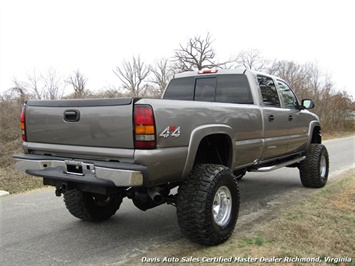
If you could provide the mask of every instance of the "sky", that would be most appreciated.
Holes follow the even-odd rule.
[[[205,37],[208,31],[212,36],[217,58],[222,61],[236,55],[243,50],[256,49],[267,59],[288,60],[302,64],[309,62],[317,64],[322,71],[330,75],[337,89],[346,91],[355,98],[355,1],[351,0],[233,0],[164,0],[19,0],[0,0],[0,94],[12,87],[14,78],[24,81],[34,72],[45,73],[50,69],[55,69],[64,79],[78,69],[88,78],[87,89],[97,90],[120,85],[120,80],[113,74],[113,69],[121,65],[122,61],[140,55],[142,62],[151,63],[160,58],[173,56],[180,43],[185,44],[189,38],[200,35]]]

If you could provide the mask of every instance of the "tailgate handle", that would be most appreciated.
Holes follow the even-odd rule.
[[[64,113],[64,120],[67,122],[76,122],[80,120],[80,114],[79,110],[66,110]]]

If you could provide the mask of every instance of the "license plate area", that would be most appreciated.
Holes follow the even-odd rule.
[[[84,176],[85,174],[85,172],[89,171],[93,172],[94,170],[94,165],[92,164],[87,164],[82,162],[72,161],[65,161],[66,165],[66,171],[63,172],[66,174],[67,174],[79,176]]]

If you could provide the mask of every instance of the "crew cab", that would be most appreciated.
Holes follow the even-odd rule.
[[[193,241],[207,245],[217,245],[227,240],[234,230],[238,216],[240,203],[238,181],[249,171],[272,171],[284,166],[299,168],[301,183],[307,187],[319,188],[324,186],[328,180],[329,158],[326,147],[322,145],[321,126],[318,117],[307,110],[315,107],[311,99],[299,101],[287,82],[277,77],[245,69],[209,69],[176,74],[170,81],[161,99],[128,98],[108,99],[84,99],[41,101],[31,100],[26,102],[21,115],[21,125],[24,154],[14,155],[17,169],[42,178],[45,185],[55,186],[57,196],[64,195],[64,202],[70,213],[79,219],[96,222],[110,218],[119,208],[124,197],[131,199],[136,207],[144,211],[165,203],[176,206],[178,223],[183,233]]]

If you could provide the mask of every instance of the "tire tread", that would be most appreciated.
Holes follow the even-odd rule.
[[[220,165],[201,164],[194,167],[189,177],[180,185],[178,194],[177,211],[178,222],[183,234],[187,236],[191,241],[206,245],[217,245],[227,240],[232,233],[236,223],[237,218],[232,223],[232,227],[228,234],[222,235],[216,233],[214,227],[211,217],[211,211],[208,211],[210,207],[205,205],[209,202],[213,202],[214,193],[212,193],[218,182],[221,175],[227,175],[231,176],[236,187],[237,195],[233,195],[237,198],[238,206],[232,206],[237,209],[235,210],[238,217],[239,207],[239,192],[236,178],[230,169],[224,166]]]
[[[64,193],[64,200],[66,207],[71,214],[76,217],[82,220],[90,222],[97,222],[101,221],[106,220],[115,214],[119,208],[122,201],[122,197],[118,195],[112,196],[114,197],[110,203],[106,206],[95,206],[94,202],[92,198],[91,193],[82,192],[74,189],[75,190],[69,190]]]
[[[300,176],[303,186],[313,188],[319,188],[324,187],[327,181],[329,170],[329,156],[327,150],[325,146],[321,144],[311,144],[309,149],[306,155],[306,159],[300,163],[300,167],[299,168],[300,172]],[[319,165],[322,154],[325,156],[327,165],[327,173],[325,179],[321,178],[320,173]]]

